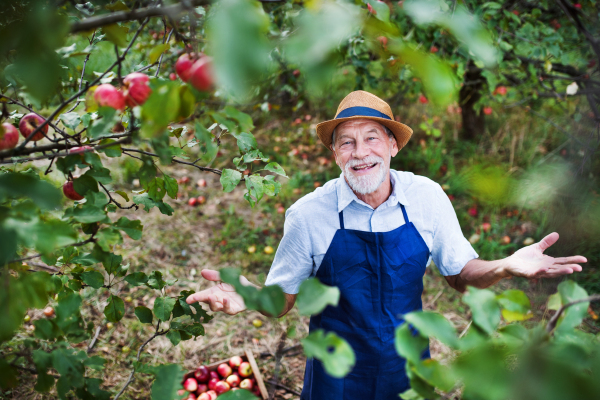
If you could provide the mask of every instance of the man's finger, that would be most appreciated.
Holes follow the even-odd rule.
[[[190,304],[198,302],[207,302],[209,297],[210,290],[205,290],[193,294],[187,297],[186,300],[186,304]]]
[[[553,232],[543,238],[538,244],[539,247],[542,252],[552,245],[558,240],[559,236],[558,232]]]
[[[210,281],[220,281],[220,274],[218,271],[214,270],[207,269],[203,269],[201,272],[201,275],[206,279]]]
[[[208,303],[210,307],[213,312],[221,311],[223,306],[221,302],[217,300],[216,296],[212,295],[210,295],[209,294],[207,303]]]
[[[554,258],[554,263],[557,264],[578,263],[583,263],[588,262],[586,258],[582,256],[573,256],[569,257],[560,257]]]

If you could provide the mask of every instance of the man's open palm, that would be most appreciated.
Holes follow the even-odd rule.
[[[553,232],[545,237],[539,242],[520,249],[509,257],[510,263],[509,271],[512,275],[530,278],[550,278],[581,271],[582,267],[578,263],[588,262],[586,258],[582,256],[560,257],[556,258],[543,254],[544,251],[558,240],[559,236],[557,232]]]
[[[236,293],[234,288],[230,285],[220,281],[220,275],[218,271],[205,269],[201,271],[201,275],[209,281],[220,282],[212,287],[196,293],[189,296],[185,301],[189,304],[197,302],[202,302],[208,304],[213,312],[221,311],[227,314],[234,315],[246,309],[245,304],[241,296]],[[241,281],[246,279],[244,277],[240,277]]]

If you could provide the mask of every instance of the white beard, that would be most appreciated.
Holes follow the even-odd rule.
[[[383,158],[376,156],[369,156],[361,160],[352,159],[347,162],[342,172],[352,190],[360,194],[364,195],[375,192],[386,178],[388,169],[384,163]],[[352,167],[365,163],[368,164],[378,163],[379,164],[377,172],[373,172],[367,175],[357,176],[353,173]]]

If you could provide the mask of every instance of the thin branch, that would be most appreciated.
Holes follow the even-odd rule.
[[[158,65],[155,75],[156,78],[158,76],[161,68],[161,66],[165,53],[164,50],[160,57],[158,63]],[[166,40],[163,41],[163,45],[165,43],[169,43],[169,42],[174,31],[172,28],[168,35],[168,36],[169,37],[165,36]],[[166,30],[167,26],[166,22],[163,18],[163,20],[165,32],[166,35]]]
[[[95,345],[96,342],[99,336],[101,330],[101,326],[96,327],[96,331],[94,336],[87,349],[87,353],[90,353]]]
[[[45,119],[45,118],[31,108],[20,102],[3,94],[0,94],[0,97],[2,97],[8,100],[10,102],[7,104],[14,104],[23,108],[24,108],[30,112],[35,114]],[[69,137],[66,132],[65,132],[59,128],[53,123],[52,122],[48,122],[48,126],[49,124],[54,130],[60,134],[65,138]],[[53,140],[47,137],[49,136],[44,135],[48,140],[55,141]]]
[[[114,203],[118,208],[123,209],[130,209],[135,207],[137,211],[139,209],[138,205],[134,203],[130,206],[123,206],[112,197],[108,189],[100,182],[98,182],[105,192],[109,198],[109,203]]]
[[[553,316],[548,323],[546,329],[546,333],[551,333],[555,328],[559,318],[564,312],[567,308],[576,304],[587,302],[591,302],[600,301],[600,295],[593,295],[586,298],[581,299],[570,302],[562,306]]]
[[[88,18],[71,25],[71,33],[86,31],[119,22],[137,20],[159,16],[165,16],[174,17],[186,11],[193,10],[194,7],[211,4],[209,0],[185,0],[175,5],[163,7],[146,8],[129,11],[125,11],[115,12],[95,17]]]
[[[93,242],[97,239],[94,238],[95,234],[95,233],[87,239],[87,240],[69,245],[64,247],[72,247],[70,246],[77,247],[82,246],[89,243]],[[30,256],[22,258],[9,261],[7,264],[15,263],[25,261],[32,259],[38,258],[42,256],[42,254],[38,254],[36,255]]]
[[[217,169],[199,166],[193,163],[180,160],[173,157],[171,162],[192,166],[202,171],[212,172],[218,175],[222,175],[222,171]],[[122,148],[122,152],[131,152],[138,153],[154,157],[159,157],[159,155],[149,152],[136,149],[128,148]]]

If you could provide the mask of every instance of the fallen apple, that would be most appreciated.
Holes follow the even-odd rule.
[[[239,376],[232,374],[226,378],[226,381],[232,389],[233,388],[239,386],[240,382],[241,382]]]
[[[124,354],[128,354],[131,350],[132,349],[128,346],[124,346],[123,348],[122,346],[121,352]]]
[[[252,370],[251,365],[247,362],[242,362],[239,367],[238,370],[238,374],[239,372],[240,376],[245,378],[250,376],[252,374]]]
[[[109,107],[118,110],[123,110],[125,107],[125,98],[123,94],[117,89],[113,86],[109,84],[100,84],[94,92],[94,99],[99,107]]]
[[[468,209],[468,214],[473,217],[476,217],[478,215],[478,211],[476,207],[472,207]]]
[[[198,203],[198,202],[197,198],[193,197],[188,200],[188,205],[192,206],[196,206]]]
[[[253,326],[257,328],[258,328],[262,327],[263,323],[262,320],[261,320],[257,318],[252,321]]]
[[[486,232],[490,231],[491,227],[491,224],[487,222],[485,222],[482,224],[482,228],[484,232]]]
[[[189,392],[193,392],[197,390],[198,388],[198,383],[196,380],[196,379],[190,377],[185,380],[183,384],[184,389],[188,391]]]
[[[26,323],[30,321],[31,319],[32,318],[28,315],[25,315],[24,319],[24,323],[25,321]]]
[[[205,196],[201,195],[197,197],[198,204],[202,204],[201,205],[206,203],[206,199]]]
[[[149,77],[143,73],[135,72],[126,76],[123,81],[125,88],[124,95],[126,104],[130,107],[133,107],[143,105],[151,94],[152,90],[149,85]]]
[[[226,392],[230,390],[230,385],[225,381],[220,381],[216,383],[215,388],[214,390],[218,393],[216,394],[221,394]]]
[[[21,132],[22,136],[26,138],[32,133],[40,126],[44,123],[45,119],[38,115],[34,113],[30,113],[21,118],[19,124],[19,131]],[[45,125],[29,140],[34,141],[38,141],[44,138],[44,134],[48,133],[48,124]]]
[[[243,359],[239,356],[234,356],[230,358],[228,362],[230,366],[230,367],[235,368],[239,367],[239,366],[243,361]]]
[[[231,367],[226,363],[221,363],[223,364],[219,364],[217,368],[217,371],[221,377],[226,378],[231,375],[232,371],[233,372]]]
[[[63,186],[63,192],[65,196],[69,199],[76,201],[82,200],[84,197],[80,195],[80,194],[76,192],[73,186],[73,181],[67,181]]]
[[[239,386],[241,389],[252,390],[254,386],[252,380],[250,379],[245,379],[240,382]]]
[[[114,326],[114,324],[110,322],[109,321],[106,325],[107,330],[108,329],[112,329]]]
[[[483,110],[484,114],[487,115],[491,115],[493,111],[494,110],[490,107],[484,107]]]
[[[508,236],[506,235],[501,238],[501,243],[506,245],[511,243],[511,238]]]
[[[264,249],[264,253],[269,255],[274,253],[274,251],[273,247],[269,246],[266,246]]]
[[[529,237],[525,239],[524,238],[523,245],[527,246],[531,245],[536,242],[535,241],[533,238]]]
[[[19,136],[18,130],[11,124],[6,122],[2,124],[2,131],[4,131],[0,133],[0,150],[12,149],[16,146],[18,142]]]
[[[285,207],[281,206],[280,205],[277,209],[277,213],[281,214],[285,213],[286,210]]]
[[[248,253],[253,254],[256,252],[256,246],[252,245],[247,248]]]
[[[198,367],[194,373],[195,378],[200,382],[201,382],[205,383],[209,381],[210,377],[210,371],[206,366],[202,365],[202,366]]]
[[[201,383],[199,383],[198,386],[197,393],[202,393],[208,391],[208,387],[207,384]]]
[[[420,94],[419,97],[419,102],[423,104],[429,103],[428,102],[428,100],[424,95]]]
[[[207,183],[205,179],[201,179],[197,181],[197,185],[200,187],[206,187],[207,185]]]

